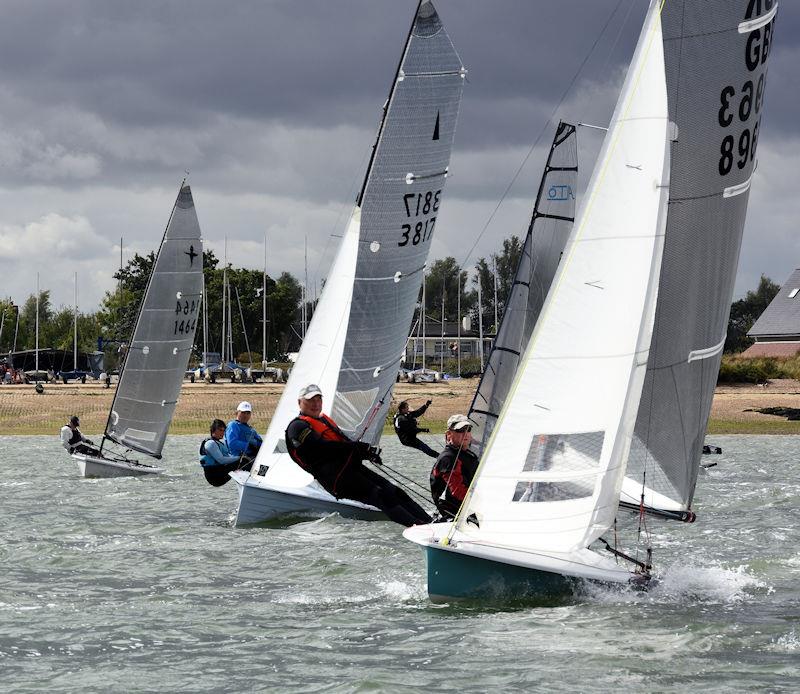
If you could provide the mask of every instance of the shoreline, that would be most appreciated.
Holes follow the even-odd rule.
[[[46,384],[43,394],[36,394],[33,385],[0,386],[0,435],[56,435],[72,413],[81,416],[81,430],[88,436],[99,436],[104,429],[114,391],[99,384],[65,384]],[[756,408],[777,407],[800,408],[800,381],[785,379],[774,381],[765,386],[745,384],[721,385],[716,389],[707,433],[711,435],[732,434],[767,434],[790,435],[800,434],[800,421],[789,421],[782,417],[749,411]],[[264,433],[284,388],[283,384],[262,383],[254,384],[211,384],[186,382],[183,386],[169,434],[205,434],[210,421],[217,417],[226,421],[234,417],[236,405],[242,400],[250,400],[254,409],[252,422],[259,432]],[[391,410],[402,400],[408,400],[413,410],[430,398],[433,402],[419,425],[430,429],[432,434],[443,434],[448,416],[468,411],[478,380],[474,378],[422,384],[398,383],[394,391]],[[383,433],[393,432],[388,422]]]

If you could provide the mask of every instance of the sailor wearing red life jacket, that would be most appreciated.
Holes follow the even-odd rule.
[[[405,526],[430,522],[430,516],[402,490],[380,475],[364,466],[361,461],[368,460],[378,465],[382,462],[378,453],[365,442],[351,440],[330,417],[322,413],[322,393],[318,386],[311,384],[300,390],[298,402],[300,414],[288,424],[285,435],[288,452],[294,461],[313,476],[326,490],[338,499],[344,498],[351,499],[375,506],[383,511],[392,520]]]
[[[448,419],[448,427],[445,435],[446,447],[438,457],[431,471],[430,483],[433,500],[442,516],[447,519],[454,518],[462,503],[479,464],[479,459],[469,448],[472,438],[471,432],[472,423],[465,415],[455,414]]]

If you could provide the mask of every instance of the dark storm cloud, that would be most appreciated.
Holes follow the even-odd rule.
[[[320,259],[329,237],[355,196],[416,3],[414,0],[70,0],[0,2],[0,232],[8,236],[46,233],[52,239],[69,228],[86,240],[83,261],[96,278],[109,276],[114,244],[123,235],[130,249],[147,251],[160,231],[184,169],[190,169],[204,235],[217,249],[226,235],[234,262],[246,264],[260,244],[265,227],[275,242],[271,266],[299,273],[303,259],[291,241],[308,234],[313,266],[324,276],[330,257]],[[542,136],[476,250],[477,256],[492,252],[511,233],[523,233],[553,126],[545,127],[551,116],[606,125],[646,10],[647,0],[435,0],[437,8],[469,73],[456,134],[446,208],[431,257],[463,252],[472,246],[535,140]],[[797,65],[800,64],[800,9],[797,2],[782,2],[771,60],[766,114],[761,143],[763,177],[767,168],[790,176],[797,169]],[[759,238],[758,264],[768,265],[767,257],[786,257],[786,240],[793,236],[796,207],[779,181],[771,178],[769,191],[780,191],[781,215],[775,213],[775,194],[754,195],[748,225],[770,222]],[[582,140],[582,172],[589,173],[601,135],[587,130]],[[17,270],[23,281],[31,274],[0,257],[1,296]],[[741,257],[745,274],[771,269],[756,265],[746,253]],[[99,251],[96,239],[106,240],[108,258]]]

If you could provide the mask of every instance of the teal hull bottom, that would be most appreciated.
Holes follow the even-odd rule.
[[[564,602],[575,595],[582,580],[554,573],[490,560],[434,547],[426,546],[428,572],[428,593],[433,602],[475,599],[508,602],[519,601],[551,604]]]

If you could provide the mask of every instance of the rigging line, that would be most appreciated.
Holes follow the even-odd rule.
[[[609,16],[586,55],[563,92],[557,104],[552,110],[550,115],[540,130],[536,138],[503,193],[501,197],[466,256],[460,267],[462,268],[466,265],[477,245],[493,220],[498,211],[545,132],[559,109],[572,89],[609,25],[614,16],[624,0],[619,0]]]
[[[426,504],[430,504],[430,499],[427,497],[422,495],[410,486],[403,483],[400,478],[407,480],[415,485],[417,483],[402,475],[392,468],[388,468],[383,464],[372,463],[372,461],[364,461],[369,462],[377,468],[375,469],[382,471],[384,476],[389,478],[408,494],[413,495]]]

